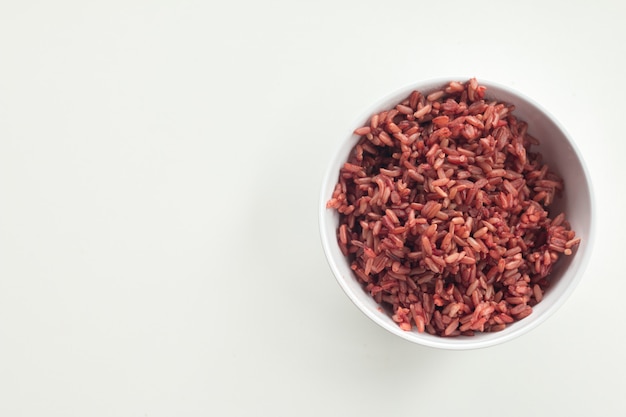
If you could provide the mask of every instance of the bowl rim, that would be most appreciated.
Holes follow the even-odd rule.
[[[529,104],[545,115],[565,137],[581,167],[589,197],[589,232],[582,253],[578,252],[577,256],[582,256],[577,270],[561,295],[539,316],[529,322],[519,321],[517,328],[506,333],[501,332],[485,334],[490,337],[443,338],[439,336],[420,334],[410,331],[404,331],[398,326],[392,327],[378,315],[377,315],[356,296],[343,278],[330,247],[332,241],[336,241],[336,235],[328,235],[326,226],[328,210],[326,204],[332,193],[332,187],[328,185],[336,183],[337,170],[333,169],[348,140],[353,137],[353,130],[366,120],[385,103],[407,94],[416,89],[431,89],[438,85],[443,86],[453,80],[468,80],[473,77],[463,77],[447,76],[418,80],[404,85],[376,99],[353,119],[348,125],[330,154],[322,181],[318,204],[318,222],[319,234],[326,259],[337,282],[343,291],[357,308],[370,319],[386,330],[408,341],[427,347],[451,350],[466,350],[484,348],[501,344],[514,339],[533,330],[550,317],[568,300],[582,279],[590,260],[595,242],[596,231],[595,226],[596,200],[592,184],[592,177],[580,150],[570,133],[555,116],[534,99],[507,85],[477,77],[479,84],[487,86],[487,92],[491,88],[498,89]]]

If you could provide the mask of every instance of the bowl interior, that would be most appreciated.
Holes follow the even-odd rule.
[[[473,336],[463,336],[448,338],[412,331],[402,331],[386,311],[380,311],[379,306],[355,278],[337,243],[336,232],[339,222],[339,214],[334,210],[326,209],[325,204],[330,198],[338,178],[340,168],[346,160],[359,138],[351,133],[355,128],[364,125],[374,113],[390,108],[405,98],[415,89],[425,93],[439,88],[452,79],[428,81],[408,86],[383,98],[368,108],[358,120],[348,129],[332,159],[322,186],[320,206],[320,230],[323,247],[330,266],[339,284],[348,296],[369,318],[389,331],[407,340],[427,346],[450,349],[471,349],[494,345],[514,338],[532,329],[545,320],[560,307],[579,282],[589,258],[593,238],[592,234],[593,200],[587,171],[576,147],[565,131],[556,120],[537,104],[504,86],[479,80],[480,84],[487,87],[486,98],[514,104],[516,117],[529,123],[528,132],[540,141],[540,145],[532,148],[540,151],[552,170],[561,176],[565,183],[565,193],[550,206],[551,216],[564,212],[573,230],[583,239],[573,256],[562,256],[552,272],[551,285],[546,292],[542,301],[534,307],[533,314],[510,325],[504,330],[494,333],[478,333]]]

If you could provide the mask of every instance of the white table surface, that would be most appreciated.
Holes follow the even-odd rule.
[[[552,416],[624,416],[626,284],[623,235],[626,69],[626,14],[623,2],[607,0],[590,2],[402,1],[117,1],[71,2],[0,2],[0,416],[379,416],[383,415]],[[462,75],[488,79],[520,90],[550,110],[572,134],[592,174],[597,202],[597,244],[585,277],[566,305],[536,330],[504,345],[466,352],[441,351],[408,343],[378,327],[354,307],[338,286],[324,258],[318,235],[318,194],[330,152],[362,109],[387,92],[420,79]]]

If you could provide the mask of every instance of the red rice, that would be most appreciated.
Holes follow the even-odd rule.
[[[370,295],[387,310],[400,328],[449,337],[502,330],[511,323],[530,315],[550,284],[550,274],[559,257],[571,255],[582,240],[571,230],[563,212],[551,219],[547,208],[563,191],[563,182],[542,160],[541,154],[530,150],[539,141],[527,134],[527,124],[512,115],[515,106],[485,99],[485,87],[471,79],[465,83],[455,82],[427,94],[416,91],[392,108],[373,115],[366,125],[354,131],[361,138],[340,172],[338,183],[326,207],[339,211],[338,243],[356,277]]]

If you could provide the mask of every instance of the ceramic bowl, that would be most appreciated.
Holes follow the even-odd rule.
[[[404,331],[392,320],[391,315],[379,306],[356,279],[346,258],[340,250],[337,239],[339,216],[336,210],[326,208],[327,201],[331,198],[340,170],[359,138],[353,131],[369,122],[371,115],[393,107],[415,90],[426,93],[439,89],[454,79],[447,78],[417,82],[406,86],[378,100],[364,109],[361,116],[341,132],[337,132],[338,146],[329,156],[329,165],[323,181],[319,206],[319,222],[322,245],[330,267],[337,281],[347,296],[366,316],[385,329],[397,336],[415,343],[435,348],[461,350],[487,347],[509,341],[528,332],[542,323],[564,304],[582,278],[591,253],[594,233],[594,208],[590,176],[573,139],[562,125],[545,109],[530,98],[506,86],[480,79],[478,84],[486,86],[486,98],[514,104],[515,108],[514,114],[518,119],[528,122],[528,133],[539,139],[541,143],[532,149],[540,151],[551,169],[563,178],[566,187],[563,195],[550,206],[550,213],[564,212],[574,231],[583,239],[573,255],[561,257],[551,273],[551,284],[543,296],[543,300],[534,307],[531,315],[513,323],[499,332],[478,332],[471,336],[444,337],[418,332],[415,328],[411,331]]]

